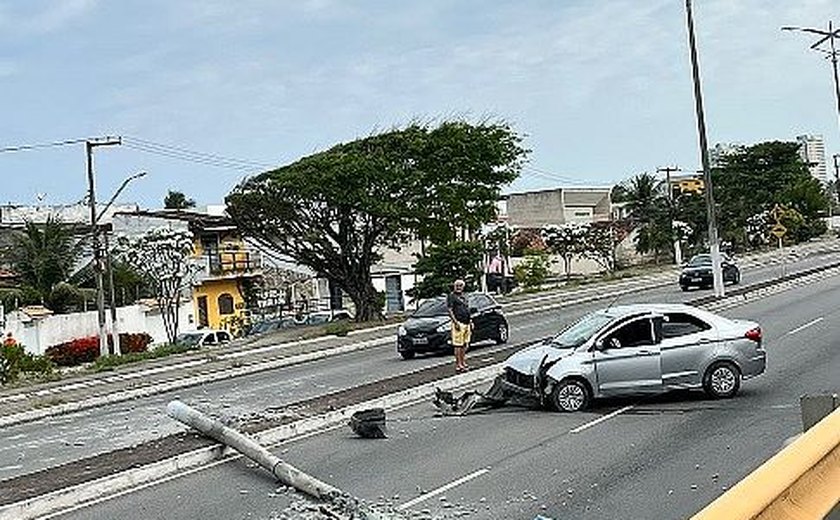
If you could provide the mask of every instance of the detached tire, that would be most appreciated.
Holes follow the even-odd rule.
[[[713,399],[726,399],[734,397],[740,389],[741,374],[737,366],[730,362],[718,362],[713,364],[707,369],[703,379],[703,386],[704,390],[709,397]]]
[[[500,345],[508,342],[509,338],[509,326],[507,322],[502,319],[497,325],[496,335],[495,342]]]
[[[567,413],[577,412],[584,410],[589,407],[592,398],[591,393],[587,385],[579,380],[575,379],[566,379],[556,384],[551,395],[551,403],[556,411]]]
[[[405,360],[409,360],[414,358],[415,356],[415,352],[411,351],[400,351],[399,353],[401,357]]]

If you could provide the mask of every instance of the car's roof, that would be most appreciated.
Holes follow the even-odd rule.
[[[674,303],[653,303],[651,304],[626,304],[610,307],[602,310],[602,313],[616,317],[620,317],[632,314],[659,313],[659,314],[679,312],[697,313],[698,309],[689,305]]]

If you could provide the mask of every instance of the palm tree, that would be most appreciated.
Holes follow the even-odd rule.
[[[622,185],[620,193],[629,210],[631,219],[639,229],[639,233],[636,248],[641,254],[653,253],[657,263],[662,252],[670,249],[672,232],[669,215],[670,202],[666,196],[664,183],[653,175],[648,173],[641,173],[628,180]]]
[[[8,253],[8,260],[22,281],[22,285],[36,291],[42,303],[48,299],[56,285],[67,280],[79,255],[79,251],[74,239],[73,229],[67,226],[58,218],[48,217],[47,221],[41,225],[27,220],[24,230],[14,236],[11,249]]]

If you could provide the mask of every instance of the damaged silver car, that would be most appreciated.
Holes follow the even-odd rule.
[[[761,327],[755,322],[729,319],[691,306],[679,304],[654,305],[628,305],[612,307],[589,314],[573,324],[551,339],[518,352],[506,360],[503,373],[497,380],[506,395],[518,394],[532,396],[560,411],[571,412],[586,409],[593,399],[624,395],[657,393],[670,390],[701,388],[713,398],[729,398],[738,393],[741,381],[763,374],[766,366],[766,353],[762,345]]]

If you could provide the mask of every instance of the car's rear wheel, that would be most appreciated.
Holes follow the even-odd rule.
[[[585,410],[589,406],[591,399],[591,394],[586,384],[577,379],[566,379],[556,384],[551,394],[552,400],[552,404],[557,411],[569,413]]]
[[[734,275],[733,278],[733,285],[736,285],[740,283],[741,279],[741,275],[740,271],[736,270]]]
[[[681,289],[683,292],[687,292],[689,290],[689,286],[685,285],[680,285]]]
[[[404,360],[409,360],[414,358],[415,356],[415,352],[411,351],[400,351],[399,353]]]
[[[740,387],[741,374],[737,366],[730,362],[718,362],[710,366],[706,371],[703,381],[703,387],[705,391],[711,398],[718,399],[730,398],[737,394]]]
[[[497,344],[504,344],[508,342],[509,338],[509,328],[508,323],[504,320],[500,320],[497,326],[496,335],[495,340]]]

